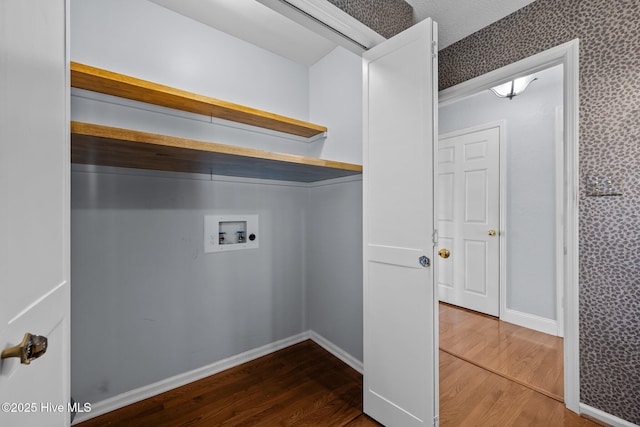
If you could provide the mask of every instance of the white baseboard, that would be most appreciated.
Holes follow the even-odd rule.
[[[602,422],[609,426],[616,427],[640,427],[637,425],[632,423],[605,412],[582,403],[580,403],[579,406],[581,414],[594,418],[594,419]]]
[[[171,377],[152,384],[129,391],[93,404],[90,412],[78,413],[72,425],[74,425],[137,402],[170,390],[207,377],[298,343],[311,339],[330,353],[360,373],[363,373],[363,363],[322,336],[313,331],[307,331],[228,358],[200,368]]]
[[[96,403],[91,405],[91,412],[77,413],[72,426],[98,416],[184,385],[196,381],[271,353],[304,341],[310,338],[310,332],[304,332],[230,357],[206,366],[165,379],[149,385],[132,390]]]
[[[558,324],[556,320],[549,319],[534,315],[525,313],[510,309],[505,309],[500,315],[500,320],[520,326],[535,330],[552,335],[557,336],[559,331]]]
[[[363,363],[336,345],[319,334],[312,330],[309,333],[309,338],[315,342],[326,350],[333,355],[345,363],[358,372],[362,374],[363,372]]]

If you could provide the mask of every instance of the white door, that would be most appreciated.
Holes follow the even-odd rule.
[[[425,263],[433,260],[433,154],[436,131],[437,97],[436,74],[437,60],[432,55],[432,44],[436,39],[436,24],[428,19],[375,47],[363,55],[364,79],[364,170],[363,178],[364,208],[364,412],[386,426],[432,426],[437,412],[437,301],[433,280],[433,266]]]
[[[69,352],[69,185],[67,33],[68,2],[64,0],[0,0],[0,275],[2,295],[0,299],[0,350],[20,344],[26,332],[48,337],[48,349],[44,355],[28,364],[22,364],[15,357],[0,360],[0,426],[69,426],[68,404],[70,397]]]
[[[499,316],[500,262],[500,126],[493,125],[487,128],[465,130],[441,136],[438,145],[438,190],[438,210],[437,219],[439,252],[437,280],[440,300],[494,316]]]

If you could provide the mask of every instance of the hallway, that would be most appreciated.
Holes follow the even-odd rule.
[[[504,322],[492,317],[441,303],[439,316],[440,322],[440,426],[594,426],[598,425],[567,410],[563,403],[563,339]]]
[[[563,403],[563,339],[561,338],[501,321],[495,318],[446,304],[440,303],[440,349],[454,356],[546,395]]]

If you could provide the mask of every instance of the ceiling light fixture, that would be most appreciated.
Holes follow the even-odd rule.
[[[514,97],[524,92],[530,84],[530,83],[538,79],[530,75],[529,76],[521,77],[497,86],[491,88],[490,90],[497,96],[501,98],[507,98],[511,100]]]

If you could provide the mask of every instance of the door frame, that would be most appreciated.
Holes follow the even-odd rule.
[[[563,125],[564,131],[563,158],[563,177],[565,184],[562,201],[564,208],[564,253],[560,255],[563,284],[562,289],[564,297],[563,329],[564,333],[564,399],[566,407],[573,412],[579,413],[579,364],[578,249],[578,143],[579,133],[578,112],[579,40],[573,40],[446,89],[439,92],[439,106],[449,105],[482,90],[486,90],[504,81],[543,70],[559,64],[563,64]]]

